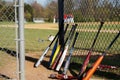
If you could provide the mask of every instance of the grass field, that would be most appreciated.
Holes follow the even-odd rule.
[[[32,29],[34,30],[30,29],[25,29],[25,36],[26,40],[25,38],[26,45],[25,43],[26,47],[26,51],[41,51],[42,50],[43,51],[50,43],[50,41],[48,41],[48,37],[51,33],[51,35],[55,35],[57,32],[57,30],[52,30],[38,29]]]
[[[86,49],[86,50],[90,48],[93,42],[94,38],[96,34],[96,32],[79,32],[79,37],[77,43],[80,43],[75,45],[77,46],[74,47],[81,49]],[[94,50],[97,51],[101,52],[105,50],[115,36],[117,34],[115,33],[100,33],[98,38],[94,47]],[[110,52],[114,53],[118,52],[119,54],[120,52],[119,53],[120,45],[118,45],[120,41],[120,39],[119,37],[117,41],[116,39],[116,41],[110,50]]]
[[[51,33],[51,35],[55,35],[56,34],[58,30],[50,29],[48,29],[49,28],[44,25],[47,25],[48,26],[52,24],[43,24],[43,27],[47,29],[40,29],[41,27],[41,26],[37,29],[25,28],[25,43],[26,51],[37,51],[45,49],[45,47],[51,42],[46,40],[48,40],[48,37]],[[94,37],[96,33],[96,31],[94,32],[95,31],[88,31],[91,30],[92,29],[97,30],[99,25],[95,26],[97,27],[94,26],[92,27],[88,25],[89,26],[85,26],[83,27],[79,25],[77,29],[77,30],[79,33],[79,35],[76,46],[74,47],[78,48],[83,49],[81,48],[86,49],[84,48],[89,49],[92,44]],[[99,36],[95,46],[95,50],[102,51],[106,48],[112,39],[113,39],[117,32],[115,33],[103,32],[101,32]],[[12,43],[10,42],[11,40],[13,44],[9,45],[11,48],[15,48],[15,28],[4,27],[0,27],[0,31],[1,29],[0,34],[1,32],[0,36],[3,38],[1,40],[5,41],[9,43]],[[120,39],[118,39],[116,43],[115,43],[111,49],[111,51],[119,51],[120,45],[115,45],[118,44],[120,41]],[[110,27],[105,26],[109,29],[111,30],[115,30],[119,31],[118,30],[119,27],[114,27],[114,29],[113,29]],[[79,31],[80,29],[84,29],[89,30],[87,31]],[[32,25],[32,24],[31,22],[30,27],[33,27],[34,27],[36,24],[33,24],[33,26]],[[104,29],[105,27],[104,25],[102,29],[102,30],[106,30]],[[52,27],[56,28],[55,27],[52,23],[53,26],[50,27]],[[1,42],[0,44],[3,45],[5,45]],[[40,41],[43,40],[43,42]],[[56,23],[55,25],[57,26]],[[29,25],[28,23],[27,25]],[[37,26],[38,25],[39,25],[38,23]]]
[[[26,53],[34,53],[42,51],[49,45],[50,41],[48,41],[48,37],[51,33],[51,35],[55,35],[57,33],[58,29],[57,24],[48,23],[44,24],[37,24],[29,23],[25,25],[25,49]],[[81,54],[81,50],[83,50],[86,55],[86,52],[91,46],[96,33],[96,31],[91,31],[93,30],[97,30],[99,25],[100,24],[93,24],[88,23],[90,24],[79,24],[77,28],[77,30],[79,33],[78,39],[76,44],[75,46],[76,50],[76,54],[74,55],[79,55]],[[96,52],[100,52],[104,51],[109,44],[115,36],[120,29],[120,24],[116,23],[118,24],[111,24],[113,25],[107,24],[106,23],[103,27],[101,32],[99,36],[95,45],[94,50]],[[14,26],[11,23],[9,28],[9,26],[5,27],[3,27],[7,24],[0,24],[0,47],[3,48],[7,48],[11,50],[15,50],[16,46],[15,42],[16,36],[15,32],[15,28],[10,26]],[[115,55],[120,55],[120,38],[119,38],[112,47],[109,51],[109,54],[113,55],[111,56],[107,56],[110,58],[103,60],[103,64],[108,64],[118,66],[120,66],[120,60],[117,56],[116,58]],[[77,62],[78,60],[78,65],[82,64],[83,60],[86,57],[84,56],[83,55],[82,59],[80,55],[77,59],[75,56],[75,59],[73,61]],[[108,74],[112,73],[117,75],[117,77],[119,76],[118,73],[120,72],[120,68],[117,73],[113,71],[108,73]],[[96,57],[92,57],[92,59],[90,63],[93,63],[96,59]],[[105,32],[108,30],[112,31],[110,32]],[[76,65],[75,69],[78,70],[77,66]],[[96,73],[97,75],[95,76],[101,75],[97,73]],[[0,66],[4,65],[0,63]],[[111,79],[113,78],[110,78],[106,77],[106,78]],[[103,33],[102,31],[104,30],[105,30]],[[0,52],[1,53],[4,54],[3,53],[3,52]],[[67,34],[69,32],[68,30]],[[0,54],[0,55],[1,57],[2,55]],[[82,28],[82,32],[81,30]],[[71,26],[70,27],[71,29]],[[113,32],[114,31],[116,32]],[[52,50],[52,47],[51,48]],[[2,61],[2,58],[1,59]],[[111,60],[112,59],[114,60]],[[73,68],[74,70],[74,67]]]

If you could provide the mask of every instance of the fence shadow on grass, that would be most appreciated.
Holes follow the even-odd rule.
[[[8,49],[9,48],[4,48],[0,47],[0,51],[1,51],[5,52],[11,56],[12,56],[16,57],[17,55],[16,56],[16,51]]]

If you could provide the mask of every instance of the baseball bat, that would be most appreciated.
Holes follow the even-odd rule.
[[[91,47],[89,51],[85,60],[84,61],[78,76],[80,79],[81,77],[85,71],[90,59],[90,57],[92,53],[93,48],[99,35],[101,29],[104,23],[105,22],[101,22],[97,33],[95,37]]]
[[[61,46],[59,44],[57,48],[57,46],[53,48],[52,53],[50,57],[49,64],[49,68],[51,68],[51,65],[53,62],[60,49]],[[69,24],[66,24],[66,29],[65,27],[64,34],[65,34],[68,28]],[[57,39],[57,41],[56,44],[58,41]]]
[[[65,58],[66,54],[71,42],[73,36],[77,26],[77,24],[75,24],[74,27],[73,31],[70,36],[70,38],[69,38],[67,43],[66,44],[65,48],[60,59],[56,68],[56,71],[59,71],[62,65]]]
[[[57,39],[52,50],[52,52],[50,56],[49,63],[48,61],[49,65],[48,63],[49,66],[51,62],[54,54],[57,48],[58,44],[58,39]]]
[[[74,46],[75,44],[79,33],[77,32],[76,31],[75,37],[73,41],[72,47],[71,47],[68,58],[67,58],[63,72],[63,74],[65,74],[66,75],[68,68],[70,64],[70,60],[73,52],[74,50]]]
[[[53,63],[52,65],[51,63],[51,69],[55,69],[56,66],[58,61],[59,61],[59,59],[61,56],[63,52],[64,48],[62,46],[61,49],[59,53]],[[74,28],[74,27],[73,25],[65,41],[64,46],[65,46],[66,42],[67,44],[68,39],[70,36]]]
[[[57,37],[59,33],[59,31],[55,36],[51,43],[49,45],[44,51],[42,55],[35,64],[34,67],[38,67],[41,63],[48,51],[53,43]],[[67,31],[67,29],[69,25],[67,23],[65,31]]]
[[[109,45],[104,52],[103,54],[102,52],[102,54],[96,61],[92,67],[87,73],[86,76],[81,80],[89,80],[90,78],[94,73],[102,61],[107,52],[111,47],[115,41],[116,41],[120,34],[120,30],[119,32],[112,41]]]
[[[44,51],[43,53],[35,64],[34,68],[35,66],[36,68],[40,65],[43,60],[45,56],[49,50],[53,42],[54,42],[58,35],[58,33],[57,33],[54,38],[53,40],[49,45]]]

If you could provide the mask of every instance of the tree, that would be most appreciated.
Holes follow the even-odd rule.
[[[74,7],[74,3],[73,2],[74,0],[64,0],[64,13],[67,14],[71,14],[73,11]]]
[[[33,8],[30,6],[32,5],[26,4],[23,6],[25,7],[24,11],[25,15],[25,19],[28,21],[32,21],[33,19]]]
[[[120,0],[114,0],[113,3],[113,9],[111,11],[112,15],[111,13],[111,19],[115,21],[120,21]]]
[[[2,18],[2,10],[3,6],[1,2],[0,3],[0,21],[2,21],[1,16]]]
[[[33,17],[36,18],[40,18],[44,16],[44,9],[39,3],[38,4],[36,0],[35,2],[31,4],[33,9]]]
[[[44,11],[45,11],[44,14],[44,16],[48,18],[48,21],[51,21],[49,22],[53,21],[53,17],[56,15],[57,17],[58,13],[58,5],[56,1],[53,1],[47,5]]]

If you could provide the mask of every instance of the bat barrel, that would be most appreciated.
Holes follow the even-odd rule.
[[[82,80],[89,80],[90,78],[96,70],[99,65],[103,59],[104,56],[100,56],[96,62],[95,62],[93,66],[95,66],[89,70],[86,75]]]
[[[73,25],[73,29],[70,35],[70,38],[69,38],[64,50],[62,54],[60,59],[56,68],[56,72],[57,70],[58,72],[61,67],[65,58],[67,51],[71,41],[75,31],[77,26]]]
[[[54,56],[55,52],[57,48],[55,47],[57,47],[58,39],[57,37],[57,40],[54,45],[51,56],[50,55],[49,64],[49,68],[51,64],[52,65],[51,63]],[[66,24],[65,30],[64,31],[64,35],[66,33],[68,28],[69,24]],[[57,34],[57,36],[58,36],[58,35]]]
[[[74,46],[77,39],[79,33],[77,32],[76,31],[75,37],[73,41],[72,47],[70,51],[69,55],[66,61],[64,69],[63,74],[66,74],[69,66],[70,65],[70,61],[72,54],[74,50]]]

